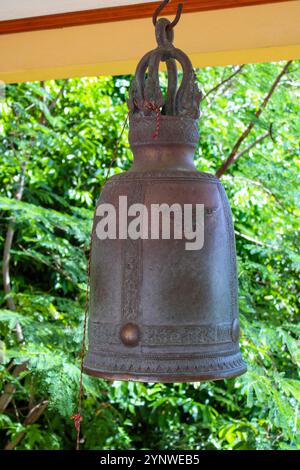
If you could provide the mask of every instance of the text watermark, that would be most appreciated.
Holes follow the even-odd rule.
[[[186,240],[185,247],[186,250],[199,250],[203,247],[204,241],[204,204],[183,204],[175,203],[171,205],[166,203],[156,204],[151,204],[149,208],[139,202],[128,206],[127,196],[119,196],[119,202],[117,210],[114,205],[107,203],[100,203],[96,210],[96,214],[100,219],[96,226],[96,232],[97,236],[100,240],[111,239],[128,239],[157,240],[161,239],[166,240]]]

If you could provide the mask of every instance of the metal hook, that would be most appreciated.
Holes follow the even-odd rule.
[[[179,3],[177,8],[177,12],[176,15],[174,19],[170,24],[168,28],[171,29],[172,29],[176,26],[180,19],[183,7],[183,4],[181,3]]]
[[[173,21],[168,25],[168,29],[172,29],[175,27],[179,20],[180,19],[183,7],[183,3],[179,3],[177,8],[177,12],[175,17]],[[153,21],[153,25],[156,26],[157,20],[157,18],[160,13],[165,7],[169,2],[169,0],[164,0],[157,8],[154,12],[153,15],[152,19]]]

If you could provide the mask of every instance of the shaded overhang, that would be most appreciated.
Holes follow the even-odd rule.
[[[151,16],[153,11],[160,2],[131,0],[45,0],[41,2],[34,0],[11,0],[0,5],[0,80],[7,82],[16,82],[80,76],[122,74],[133,73],[138,61],[144,53],[156,46]],[[182,17],[175,31],[175,44],[189,55],[195,67],[285,60],[290,59],[300,59],[300,1],[296,0],[227,0],[183,0],[184,8]],[[164,16],[174,17],[178,2],[173,0],[164,10]]]

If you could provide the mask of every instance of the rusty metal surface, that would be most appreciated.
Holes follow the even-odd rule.
[[[109,178],[98,203],[111,203],[118,209],[119,196],[128,196],[128,205],[141,202],[150,210],[151,204],[205,204],[204,245],[201,250],[186,251],[184,239],[156,240],[109,239],[99,240],[94,232],[92,252],[89,333],[89,348],[85,363],[85,373],[105,378],[157,382],[181,382],[224,379],[245,373],[246,367],[239,350],[239,328],[237,302],[237,284],[235,246],[231,212],[225,192],[219,180],[213,175],[197,171],[193,163],[194,153],[198,140],[198,125],[200,93],[197,86],[193,69],[187,56],[172,44],[173,34],[168,30],[169,20],[159,19],[156,24],[158,47],[143,57],[138,66],[129,97],[130,121],[129,141],[134,155],[134,162],[130,171]],[[169,83],[165,99],[161,93],[158,76],[158,67],[161,60],[168,62]],[[177,91],[177,73],[175,59],[182,63],[183,79]]]

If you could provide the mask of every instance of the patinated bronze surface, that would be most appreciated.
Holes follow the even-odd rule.
[[[138,65],[128,101],[130,112],[130,125],[129,142],[134,155],[134,163],[129,171],[109,178],[98,203],[109,203],[118,208],[119,196],[128,195],[128,205],[142,202],[148,209],[153,203],[205,204],[204,245],[201,250],[186,251],[184,239],[156,240],[127,239],[99,240],[95,233],[96,215],[92,243],[89,336],[89,348],[85,363],[85,373],[107,378],[156,382],[181,382],[222,379],[242,374],[247,369],[239,350],[239,333],[235,244],[231,213],[226,194],[219,180],[213,175],[196,170],[193,161],[198,139],[199,104],[201,97],[190,61],[183,52],[173,46],[173,32],[167,19],[159,19],[156,24],[157,48],[144,56]],[[160,61],[165,61],[168,69],[168,90],[164,98],[159,85],[158,69]],[[176,60],[181,64],[183,71],[182,81],[178,90]]]

